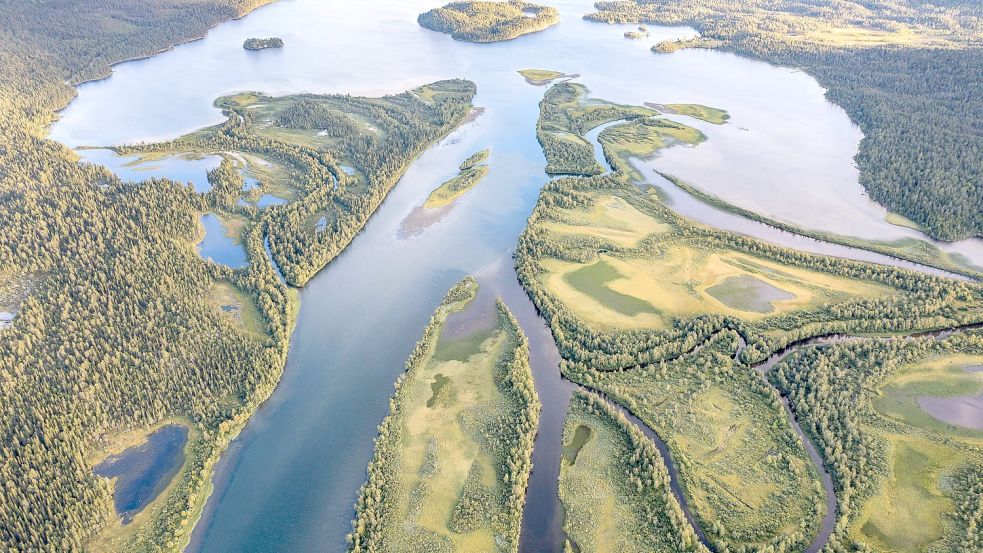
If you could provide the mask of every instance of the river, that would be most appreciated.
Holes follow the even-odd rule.
[[[213,29],[204,39],[146,59],[118,65],[111,78],[82,85],[49,136],[72,146],[100,146],[167,139],[223,119],[211,102],[220,95],[251,89],[273,94],[307,92],[373,95],[399,92],[437,79],[463,77],[479,86],[475,102],[485,113],[422,154],[351,245],[301,290],[301,307],[283,378],[271,399],[262,406],[220,461],[214,480],[215,488],[188,550],[213,552],[338,551],[344,548],[357,490],[364,480],[377,426],[387,412],[393,383],[443,292],[464,275],[477,272],[483,285],[495,285],[530,337],[537,388],[545,404],[524,526],[551,533],[558,518],[554,491],[565,397],[572,388],[558,378],[555,346],[511,273],[511,250],[546,178],[544,159],[534,133],[543,88],[528,85],[516,70],[539,67],[579,74],[594,96],[621,103],[699,103],[727,109],[732,116],[725,130],[710,129],[708,143],[686,150],[691,159],[723,171],[740,164],[742,179],[755,179],[790,205],[809,211],[817,226],[851,217],[838,231],[889,240],[897,227],[879,223],[879,207],[843,209],[863,199],[852,160],[861,134],[840,108],[827,102],[817,82],[800,72],[713,51],[684,51],[656,57],[648,49],[656,41],[694,35],[688,28],[650,28],[651,38],[632,42],[621,37],[630,26],[594,24],[580,18],[592,8],[590,0],[552,2],[561,12],[562,22],[548,30],[504,43],[470,45],[418,27],[415,17],[435,2],[392,0],[341,1],[283,0]],[[471,152],[490,147],[490,174],[439,220],[413,236],[399,231],[402,222]],[[285,48],[251,53],[240,46],[250,36],[281,36]],[[720,196],[719,173],[703,175],[677,171],[694,185]],[[556,541],[530,531],[523,548],[537,552],[534,540]],[[973,260],[980,241],[968,241],[961,251]],[[101,155],[99,161],[113,167],[113,160]]]

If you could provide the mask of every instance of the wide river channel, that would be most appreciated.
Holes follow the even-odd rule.
[[[301,290],[301,308],[284,375],[272,398],[263,405],[223,457],[214,478],[215,488],[188,550],[209,552],[342,551],[379,422],[386,414],[394,382],[433,309],[449,286],[469,273],[505,299],[530,337],[537,388],[545,405],[539,434],[552,443],[537,444],[524,529],[536,532],[523,538],[526,551],[543,551],[560,521],[555,499],[562,419],[571,385],[559,379],[555,345],[513,277],[511,251],[544,182],[545,161],[535,137],[535,124],[544,88],[529,85],[515,71],[534,67],[577,73],[595,97],[622,103],[698,103],[726,109],[732,117],[725,126],[699,125],[709,140],[696,148],[672,148],[646,165],[675,175],[734,204],[795,225],[873,240],[924,239],[918,232],[884,222],[885,210],[868,199],[859,185],[853,159],[861,134],[841,109],[825,100],[822,88],[807,74],[719,52],[691,50],[656,56],[648,48],[657,41],[694,35],[689,28],[651,28],[651,38],[634,41],[621,37],[630,26],[595,24],[580,19],[593,8],[590,0],[550,1],[561,11],[562,23],[545,31],[503,43],[470,45],[418,27],[416,16],[441,2],[396,0],[282,0],[212,29],[207,37],[152,57],[116,66],[113,77],[82,85],[50,136],[71,146],[103,146],[171,138],[224,119],[211,102],[220,95],[249,89],[276,94],[304,92],[374,95],[400,92],[437,79],[461,77],[475,81],[483,114],[426,151],[412,166],[354,242]],[[436,186],[454,174],[467,154],[490,147],[490,175],[442,218],[414,235],[401,232],[403,222]],[[983,267],[983,241],[971,240],[941,246]],[[282,50],[244,51],[244,38],[279,35],[287,45]],[[731,229],[780,243],[797,237],[754,223]],[[122,171],[122,164],[103,152],[83,151],[92,160]],[[720,211],[695,209],[683,211],[712,225]],[[189,180],[187,167],[175,162],[174,177]],[[818,248],[821,252],[850,256],[846,250]]]

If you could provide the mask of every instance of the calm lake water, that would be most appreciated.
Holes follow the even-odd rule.
[[[211,186],[207,179],[207,171],[216,168],[222,160],[218,155],[205,156],[196,159],[179,156],[170,156],[160,159],[140,161],[140,156],[121,156],[108,149],[81,149],[77,151],[82,160],[107,167],[123,180],[136,182],[154,178],[167,178],[182,183],[190,183],[197,192],[201,193],[209,191]]]
[[[188,428],[182,425],[172,424],[163,427],[150,434],[144,443],[126,449],[119,454],[111,456],[94,467],[95,474],[107,478],[115,478],[114,503],[117,512],[125,524],[165,489],[184,462],[184,447],[188,437]]]
[[[523,541],[528,551],[543,551],[556,527],[555,482],[561,447],[559,431],[570,388],[556,376],[556,349],[511,272],[511,251],[544,182],[545,161],[535,137],[535,123],[544,88],[528,85],[516,70],[539,67],[578,74],[596,97],[624,103],[699,103],[726,109],[732,114],[729,125],[705,130],[710,140],[696,148],[675,148],[649,163],[742,206],[819,229],[886,240],[908,232],[883,222],[883,210],[864,199],[852,161],[860,135],[841,109],[827,102],[815,81],[802,73],[718,52],[684,51],[658,57],[648,50],[655,41],[693,35],[692,29],[651,28],[652,38],[633,42],[621,36],[630,26],[591,24],[580,18],[592,9],[589,0],[552,2],[564,17],[560,25],[510,42],[481,45],[462,43],[417,26],[416,14],[433,7],[433,2],[394,0],[338,1],[284,0],[211,30],[207,38],[145,60],[120,65],[110,79],[83,85],[50,136],[71,145],[104,145],[165,139],[223,120],[211,103],[218,96],[248,89],[275,94],[307,92],[371,95],[395,93],[441,78],[467,77],[479,86],[475,102],[485,113],[421,155],[349,248],[301,290],[301,309],[283,379],[273,397],[257,413],[218,465],[214,492],[188,550],[212,552],[343,551],[357,491],[364,478],[378,424],[387,412],[393,383],[441,296],[465,274],[474,274],[504,297],[531,339],[534,374],[545,407],[539,433],[557,442],[537,445],[526,520]],[[401,224],[438,184],[457,174],[460,160],[485,147],[495,153],[488,176],[441,218],[413,233],[400,232]],[[285,48],[258,53],[243,51],[241,41],[250,36],[282,36]],[[983,260],[976,241],[965,246],[964,254]],[[225,236],[217,227],[205,236]]]
[[[208,213],[201,216],[201,223],[205,230],[204,237],[198,245],[199,254],[204,258],[234,268],[244,267],[249,263],[243,245],[229,236],[227,228],[215,214]]]

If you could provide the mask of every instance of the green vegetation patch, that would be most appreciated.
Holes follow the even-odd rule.
[[[462,162],[459,167],[459,171],[465,171],[474,167],[486,161],[490,153],[490,149],[485,149],[471,155]]]
[[[493,328],[462,339],[444,340],[445,320],[449,314],[477,308],[472,302],[477,292],[477,282],[470,276],[450,290],[435,313],[407,363],[407,372],[398,380],[390,414],[382,423],[367,483],[361,489],[350,539],[350,551],[492,551],[517,552],[522,510],[540,407],[528,361],[528,344],[516,321],[500,301]]]
[[[619,413],[595,395],[581,392],[573,395],[564,425],[564,453],[560,468],[559,491],[565,514],[563,528],[574,550],[586,553],[614,553],[705,552],[671,492],[667,470],[654,444]]]
[[[458,175],[443,183],[432,191],[422,206],[426,209],[433,209],[450,205],[477,185],[488,173],[490,167],[481,164],[489,154],[489,150],[484,150],[471,155],[461,163]]]
[[[516,0],[508,2],[476,1],[452,2],[441,8],[436,8],[422,14],[418,17],[419,24],[428,29],[451,35],[456,40],[472,42],[493,42],[513,39],[522,35],[543,30],[559,21],[559,12],[554,8]]]
[[[209,301],[223,316],[227,320],[238,329],[257,340],[265,340],[268,336],[261,314],[257,308],[254,299],[228,281],[216,281],[209,291]]]
[[[786,394],[805,430],[814,437],[837,485],[838,523],[829,545],[834,548],[903,551],[975,551],[983,548],[983,535],[979,530],[983,515],[978,506],[983,499],[983,432],[943,423],[921,412],[913,399],[924,393],[942,397],[979,392],[981,381],[961,368],[983,360],[983,334],[973,331],[941,339],[931,337],[888,341],[872,340],[807,349],[781,362],[772,373],[772,381]]]
[[[525,69],[517,71],[528,83],[535,86],[544,86],[558,79],[579,77],[579,74],[567,74],[559,71],[538,69]]]
[[[649,158],[663,148],[674,145],[682,144],[695,146],[706,140],[706,136],[699,130],[667,119],[647,117],[612,126],[603,130],[598,137],[606,158],[615,170],[629,175],[640,183],[646,179],[629,164],[629,158]]]
[[[677,463],[689,506],[710,540],[721,550],[729,549],[773,547],[777,550],[794,550],[804,547],[818,531],[825,505],[818,474],[793,430],[779,397],[750,369],[735,365],[729,356],[733,334],[713,340],[697,353],[666,363],[631,370],[590,374],[591,385],[626,406],[666,441]]]
[[[267,38],[249,38],[244,41],[243,48],[247,50],[260,50],[274,48],[274,49],[283,47],[284,43],[282,39],[277,37],[271,37]]]
[[[726,111],[720,109],[698,104],[665,104],[664,107],[668,108],[669,112],[699,119],[717,125],[724,124],[730,117]]]
[[[608,287],[607,283],[623,277],[615,268],[602,259],[593,264],[585,266],[563,276],[573,287],[606,306],[618,312],[629,316],[633,316],[641,313],[659,313],[652,305],[636,297],[621,293]]]

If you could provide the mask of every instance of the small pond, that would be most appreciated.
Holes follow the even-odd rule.
[[[240,268],[246,266],[248,262],[245,250],[241,244],[228,235],[228,230],[221,220],[213,213],[205,213],[201,219],[201,223],[205,230],[204,238],[198,245],[198,250],[201,257],[232,268]]]
[[[182,425],[172,424],[163,427],[150,434],[144,443],[128,448],[118,454],[110,456],[93,468],[95,474],[102,477],[115,479],[114,494],[114,502],[117,513],[125,525],[165,489],[184,463],[184,449],[188,436],[188,428]]]
[[[976,395],[971,394],[941,397],[926,395],[917,396],[916,401],[919,407],[934,418],[938,420],[955,426],[983,431],[983,393]],[[965,372],[983,372],[983,364],[964,368]]]
[[[706,291],[720,302],[734,309],[758,313],[770,313],[774,311],[773,302],[794,299],[795,295],[749,275],[731,276],[722,282],[710,287]]]
[[[124,181],[138,182],[153,178],[166,178],[182,183],[190,183],[199,194],[207,192],[212,188],[207,179],[207,171],[215,168],[221,163],[221,156],[213,155],[191,158],[178,155],[149,160],[141,160],[140,156],[133,155],[121,156],[108,149],[80,149],[75,151],[83,161],[104,166]]]

